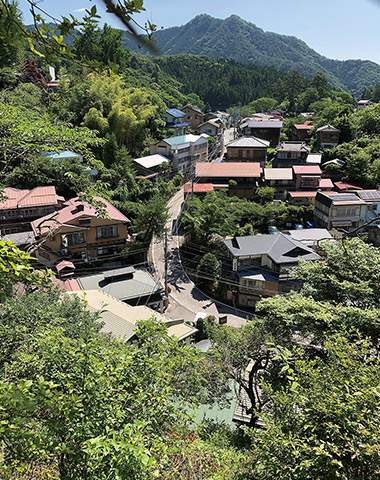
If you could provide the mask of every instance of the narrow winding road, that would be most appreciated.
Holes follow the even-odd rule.
[[[199,312],[204,312],[210,315],[214,315],[217,319],[222,316],[227,315],[227,324],[234,327],[239,327],[246,323],[249,313],[229,306],[212,299],[200,291],[188,277],[182,265],[179,253],[179,247],[183,239],[178,232],[178,219],[184,200],[184,193],[182,188],[168,203],[169,213],[170,218],[167,223],[168,235],[168,284],[171,290],[169,297],[169,307],[166,313],[172,318],[183,318],[187,320],[193,321],[195,315]],[[152,258],[155,270],[161,281],[164,285],[165,268],[164,247],[164,239],[154,239],[151,246]]]

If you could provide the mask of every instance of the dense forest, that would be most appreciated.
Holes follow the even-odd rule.
[[[372,61],[354,60],[341,61],[329,59],[319,54],[302,41],[295,37],[287,36],[265,31],[235,15],[229,17],[223,20],[206,15],[198,15],[183,26],[167,28],[156,32],[156,37],[160,54],[173,55],[182,53],[204,55],[214,59],[224,58],[257,65],[273,66],[286,72],[297,70],[305,77],[310,78],[317,72],[322,72],[327,76],[333,88],[346,91],[359,97],[364,89],[380,81],[380,66]],[[135,40],[130,35],[126,34],[123,39],[124,45],[135,51],[140,51]]]

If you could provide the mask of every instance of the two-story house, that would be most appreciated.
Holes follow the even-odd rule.
[[[219,136],[223,131],[223,122],[218,118],[213,118],[211,119],[206,121],[202,124],[201,124],[199,128],[199,132],[200,134],[204,134],[215,137]]]
[[[363,100],[359,100],[357,104],[357,111],[363,110],[364,109],[368,107],[373,105],[373,102],[371,100],[361,99]]]
[[[134,167],[136,168],[139,175],[145,178],[150,178],[159,174],[162,170],[164,166],[170,165],[169,159],[159,154],[155,154],[144,157],[137,158],[133,160]]]
[[[294,176],[292,168],[264,168],[264,176],[265,186],[273,187],[276,191],[275,196],[276,199],[286,200],[288,191],[294,190]]]
[[[37,187],[31,190],[24,190],[8,187],[2,190],[5,200],[0,202],[0,232],[4,235],[27,231],[31,231],[30,223],[31,221],[49,213],[54,212],[62,208],[65,199],[57,194],[54,186],[46,186],[42,187]]]
[[[317,134],[317,138],[319,145],[323,148],[335,147],[339,144],[339,140],[340,130],[336,128],[329,124],[321,127],[316,130]]]
[[[239,128],[241,132],[244,136],[254,136],[261,139],[268,140],[270,143],[270,147],[275,147],[279,144],[281,131],[283,124],[282,119],[274,116],[253,116],[252,118],[244,119]]]
[[[196,131],[198,128],[203,122],[203,114],[201,110],[197,108],[186,105],[180,109],[185,115],[184,119],[189,125],[191,129],[191,130]]]
[[[302,243],[292,239],[290,235],[280,233],[272,235],[262,235],[238,237],[224,240],[224,244],[227,248],[229,257],[232,262],[232,269],[238,282],[238,288],[237,301],[240,306],[253,308],[257,300],[262,296],[272,296],[278,294],[284,294],[298,287],[300,282],[292,277],[291,270],[298,265],[299,258],[310,261],[315,261],[320,259],[319,255]]]
[[[355,229],[364,223],[367,215],[368,204],[356,195],[352,193],[322,192],[317,192],[315,201],[314,218],[314,222],[316,226],[329,229],[342,227],[348,230]]]
[[[321,180],[322,172],[318,165],[296,165],[292,167],[294,173],[295,181],[295,190],[318,190],[319,186]],[[332,182],[331,185],[332,188]]]
[[[93,197],[97,202],[101,202],[97,208],[82,201],[77,197],[66,202],[64,208],[54,213],[47,215],[32,222],[32,228],[36,238],[40,242],[40,247],[37,253],[37,257],[41,263],[50,266],[65,258],[73,262],[78,261],[90,262],[103,258],[112,257],[120,252],[130,241],[128,230],[130,220],[106,200],[100,197]],[[106,215],[102,216],[103,211]]]
[[[167,138],[150,145],[150,155],[159,154],[166,157],[170,160],[172,169],[175,171],[190,172],[195,163],[201,161],[206,161],[208,157],[208,139],[200,135],[187,134],[175,137]]]
[[[270,144],[269,141],[254,137],[242,137],[228,143],[226,147],[227,151],[226,156],[226,162],[259,162],[261,167],[264,168],[267,157],[267,150]]]
[[[252,198],[258,185],[258,182],[261,176],[262,170],[258,162],[204,162],[196,164],[196,176],[199,177],[199,183],[212,184],[214,189],[228,189],[230,196],[237,196],[241,198]]]
[[[186,115],[183,111],[175,108],[170,108],[172,109],[167,109],[164,115],[165,127],[168,128],[174,128],[177,135],[184,135],[189,125],[189,123],[184,120]]]
[[[300,142],[296,141],[292,142],[284,141],[278,146],[277,150],[276,155],[272,162],[273,167],[278,168],[284,168],[291,167],[294,165],[301,165],[305,164],[309,153],[310,149],[305,142]]]
[[[365,201],[367,205],[366,222],[373,222],[372,225],[380,224],[380,208],[380,189],[376,190],[362,190],[356,191],[356,195],[361,199]]]
[[[313,128],[314,122],[310,120],[308,120],[303,124],[297,124],[293,125],[292,130],[292,138],[297,141],[309,141],[310,139],[310,133]]]

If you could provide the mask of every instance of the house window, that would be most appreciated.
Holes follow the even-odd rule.
[[[118,235],[117,225],[107,225],[109,226],[105,226],[97,227],[97,239],[99,239],[117,237]]]
[[[84,232],[72,232],[74,233],[63,234],[61,238],[62,238],[62,244],[64,247],[82,244],[85,243],[84,236]]]
[[[91,222],[91,219],[89,218],[85,218],[83,219],[79,219],[79,225],[83,225],[92,223]]]
[[[118,252],[118,251],[117,247],[113,246],[109,247],[99,247],[97,251],[98,252],[98,256],[103,256],[117,254]]]
[[[243,150],[238,150],[238,157],[241,158],[243,157]]]

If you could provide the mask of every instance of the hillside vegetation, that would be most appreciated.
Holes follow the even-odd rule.
[[[365,60],[352,60],[342,61],[330,59],[319,54],[298,38],[265,31],[235,15],[224,20],[214,18],[208,15],[199,15],[183,26],[169,28],[156,32],[155,36],[160,53],[166,55],[173,55],[183,53],[206,55],[214,59],[223,58],[258,65],[273,66],[286,71],[297,69],[304,77],[310,77],[318,71],[327,75],[333,88],[345,90],[356,96],[360,96],[364,89],[380,81],[380,66],[373,62]],[[142,52],[130,36],[124,35],[123,44],[132,50]]]

